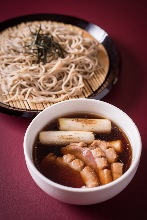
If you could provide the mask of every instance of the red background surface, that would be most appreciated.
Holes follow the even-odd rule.
[[[118,82],[111,91],[103,100],[117,106],[127,113],[135,122],[141,134],[143,146],[142,154],[140,164],[137,172],[134,178],[127,188],[114,198],[102,203],[88,206],[80,206],[65,204],[54,199],[43,192],[35,183],[32,179],[27,169],[24,158],[23,149],[23,139],[25,131],[32,119],[18,118],[0,113],[0,219],[3,220],[19,219],[23,220],[27,219],[36,220],[40,219],[61,220],[69,220],[80,219],[89,220],[135,219],[147,219],[147,175],[146,171],[147,143],[147,55],[147,31],[146,0],[126,0],[122,1],[112,0],[87,0],[86,2],[81,0],[42,0],[38,1],[34,0],[26,0],[22,1],[14,0],[1,0],[0,5],[0,20],[1,22],[7,19],[18,16],[35,13],[57,13],[75,16],[89,21],[103,28],[110,35],[119,51],[121,58],[121,70]]]

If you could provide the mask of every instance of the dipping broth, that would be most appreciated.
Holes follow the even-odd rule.
[[[40,165],[42,160],[49,154],[52,153],[58,157],[63,157],[63,152],[62,154],[61,149],[67,145],[48,145],[40,143],[39,138],[39,133],[34,143],[33,152],[33,157],[34,163],[37,169],[45,176],[53,181],[62,185],[79,188],[83,186],[84,184],[81,178],[76,172],[72,170],[72,173],[71,170],[67,167],[66,166],[66,170],[61,169],[57,166],[51,163],[49,167],[43,167]],[[125,173],[128,169],[130,166],[132,159],[132,152],[131,145],[125,133],[115,124],[111,121],[111,132],[109,133],[94,133],[95,139],[95,140],[99,140],[107,142],[109,142],[117,140],[121,140],[123,149],[121,153],[119,153],[118,157],[117,162],[123,163],[123,173]],[[79,113],[75,114],[70,114],[62,116],[62,117],[67,118],[81,118],[95,119],[99,119],[103,118],[99,116],[94,114],[84,113]],[[42,131],[58,131],[59,127],[58,118],[52,121],[43,128]]]

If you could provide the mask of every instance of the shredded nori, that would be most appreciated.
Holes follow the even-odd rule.
[[[39,30],[35,33],[30,30],[32,37],[32,41],[31,45],[28,46],[31,50],[33,54],[35,54],[37,57],[37,63],[43,62],[43,64],[46,64],[47,62],[47,56],[54,56],[52,57],[57,58],[59,57],[64,58],[64,52],[66,52],[61,46],[58,42],[56,42],[51,34],[43,34],[41,28],[41,24]]]

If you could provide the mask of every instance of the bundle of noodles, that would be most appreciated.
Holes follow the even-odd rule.
[[[75,96],[80,94],[84,85],[84,79],[90,79],[100,67],[98,60],[98,42],[95,40],[85,35],[82,29],[70,25],[66,25],[62,23],[47,21],[43,21],[39,22],[35,21],[35,22],[22,23],[16,26],[4,30],[0,35],[0,85],[4,95],[11,95],[9,99],[4,100],[4,102],[8,102],[22,96],[26,99],[36,103],[43,102],[57,102],[69,97]],[[45,62],[42,60],[37,58],[37,48],[35,44],[35,39],[39,33],[39,27],[42,34],[53,37],[55,44],[57,42],[63,50],[63,56],[57,56],[56,51],[51,53],[47,53]]]

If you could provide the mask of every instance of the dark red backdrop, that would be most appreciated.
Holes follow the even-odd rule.
[[[0,20],[1,22],[7,19],[18,16],[35,13],[57,13],[75,16],[87,20],[100,26],[111,36],[121,56],[121,71],[118,83],[114,86],[112,90],[103,100],[115,105],[123,110],[133,119],[140,131],[142,139],[143,147],[140,164],[137,172],[134,178],[124,191],[111,200],[99,204],[88,206],[79,206],[64,204],[46,195],[33,181],[29,174],[25,164],[23,149],[23,139],[25,131],[31,120],[29,119],[12,117],[4,114],[0,114],[0,219],[4,220],[19,219],[23,220],[27,219],[36,220],[40,219],[61,220],[69,220],[80,219],[89,220],[135,219],[147,219],[147,177],[145,169],[146,165],[147,149],[147,65],[147,45],[146,41],[147,37],[146,13],[145,0],[125,0],[121,1],[113,0],[87,0],[86,2],[81,0],[30,0],[21,1],[15,0],[1,0],[0,7]]]

